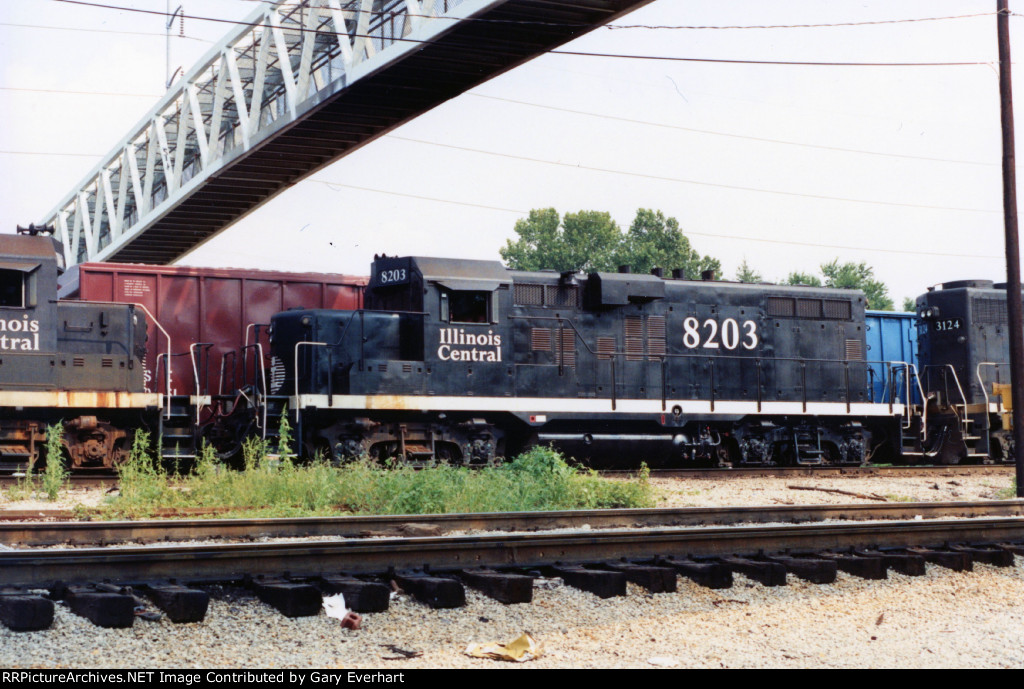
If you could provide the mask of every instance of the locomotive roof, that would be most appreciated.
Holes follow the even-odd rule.
[[[0,260],[5,268],[17,270],[33,270],[43,262],[55,262],[57,257],[53,240],[48,236],[2,235],[0,239]]]

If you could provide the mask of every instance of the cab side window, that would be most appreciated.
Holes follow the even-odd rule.
[[[25,308],[25,276],[21,271],[9,270],[0,270],[0,307],[4,307]]]
[[[441,321],[455,323],[491,323],[491,299],[492,293],[487,291],[456,291],[442,290],[440,294],[441,298]]]

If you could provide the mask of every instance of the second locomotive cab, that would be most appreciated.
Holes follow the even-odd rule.
[[[304,451],[340,460],[365,454],[382,459],[485,464],[534,444],[552,445],[594,466],[685,465],[861,464],[882,448],[891,453],[900,443],[909,406],[899,397],[896,368],[883,366],[880,386],[866,356],[864,296],[860,291],[666,278],[659,274],[518,272],[491,261],[376,256],[362,311],[298,310],[276,314],[271,323],[271,395],[290,407]]]

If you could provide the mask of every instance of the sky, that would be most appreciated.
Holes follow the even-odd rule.
[[[574,51],[748,61],[743,63],[669,61],[547,54],[480,85],[327,167],[252,213],[182,259],[179,264],[367,274],[374,253],[496,259],[518,220],[534,208],[607,211],[626,230],[639,207],[656,209],[676,218],[698,252],[719,258],[729,279],[744,260],[767,280],[781,280],[791,271],[813,272],[830,260],[866,262],[888,286],[897,307],[932,284],[961,279],[1005,280],[995,0],[773,0],[659,0],[565,46]],[[158,100],[168,71],[164,17],[44,0],[2,0],[0,9],[0,233],[43,219]],[[184,37],[172,37],[170,69],[189,69],[227,30],[226,25],[185,20]],[[253,11],[254,0],[183,0],[186,13],[240,20]],[[972,63],[958,66],[803,66],[754,63],[766,61]],[[1015,56],[1024,55],[1024,17],[1012,17],[1010,35]],[[167,0],[108,0],[107,4],[165,11]],[[1024,59],[1015,67],[1014,92],[1024,94]],[[779,25],[792,28],[638,28],[642,26],[754,27]],[[1024,1],[1009,4],[1024,15]]]

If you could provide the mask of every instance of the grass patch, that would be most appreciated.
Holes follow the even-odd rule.
[[[916,502],[915,498],[908,496],[897,494],[887,494],[883,496],[889,501],[894,502]]]
[[[147,450],[148,440],[137,436],[130,459],[121,467],[121,495],[103,507],[104,514],[113,517],[145,517],[159,509],[226,508],[230,516],[309,516],[333,514],[423,514],[643,507],[655,505],[646,468],[632,481],[611,481],[569,465],[559,453],[548,448],[536,448],[501,466],[477,469],[443,466],[419,470],[406,467],[386,467],[365,458],[337,468],[322,460],[298,466],[286,457],[270,457],[262,441],[251,441],[243,448],[244,470],[232,472],[217,464],[212,448],[203,448],[193,473],[180,478],[163,471]]]
[[[1002,500],[1016,499],[1017,495],[1016,486],[1016,479],[1013,479],[1010,486],[999,490],[996,493],[996,498]]]

